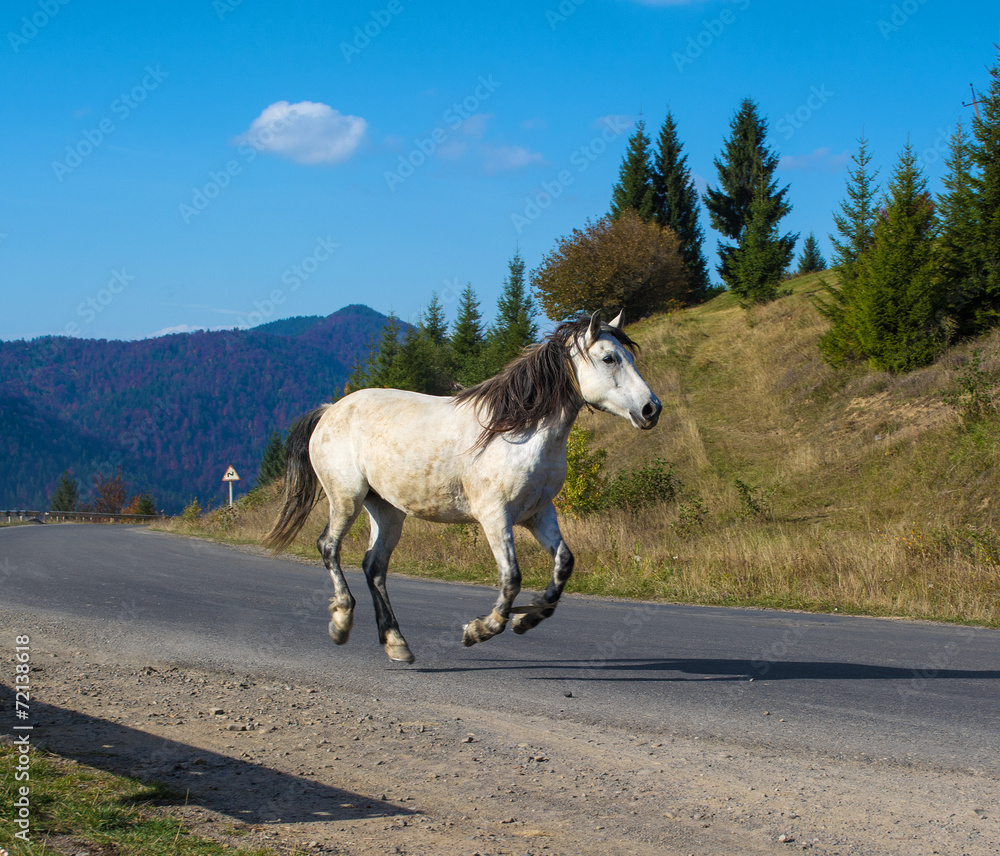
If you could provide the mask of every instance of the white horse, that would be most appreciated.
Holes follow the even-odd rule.
[[[334,583],[329,634],[338,645],[348,641],[355,604],[340,567],[340,543],[364,507],[371,520],[370,542],[362,565],[373,599],[381,642],[390,659],[411,663],[415,659],[401,633],[386,591],[387,567],[407,515],[444,523],[480,523],[498,563],[500,594],[491,613],[464,625],[463,643],[468,646],[502,633],[512,613],[514,632],[524,633],[552,614],[573,568],[573,557],[562,538],[553,501],[567,476],[567,436],[583,405],[626,418],[637,428],[654,428],[663,407],[634,366],[635,343],[622,331],[621,315],[604,325],[596,312],[591,318],[562,324],[542,342],[508,364],[498,375],[453,397],[438,397],[390,389],[362,389],[312,412],[289,435],[284,507],[263,544],[276,550],[288,545],[304,524],[322,486],[329,501],[329,523],[316,544]],[[512,530],[515,523],[526,527],[554,559],[553,577],[545,592],[528,607],[512,607],[521,583]]]

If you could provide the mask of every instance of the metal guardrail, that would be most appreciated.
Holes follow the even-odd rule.
[[[26,522],[36,519],[44,523],[68,522],[101,523],[130,522],[146,522],[159,519],[161,515],[116,514],[97,512],[78,511],[74,512],[62,512],[22,510],[0,510],[0,522]]]

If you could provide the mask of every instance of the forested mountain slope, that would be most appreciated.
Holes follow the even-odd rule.
[[[130,493],[151,492],[158,508],[176,512],[193,497],[218,504],[224,496],[221,475],[230,464],[239,471],[243,491],[251,485],[271,429],[286,430],[295,418],[341,391],[350,372],[380,332],[386,317],[366,307],[352,304],[325,318],[286,319],[254,329],[178,334],[140,341],[113,341],[50,336],[30,341],[0,342],[0,507],[44,508],[60,474],[68,468],[81,485],[81,502],[87,501],[94,472],[112,473],[120,463]]]

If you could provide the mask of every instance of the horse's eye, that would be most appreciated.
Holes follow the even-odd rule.
[[[608,354],[603,358],[603,362],[609,365],[615,363],[615,358],[612,354]]]

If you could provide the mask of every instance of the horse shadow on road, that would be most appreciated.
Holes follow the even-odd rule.
[[[32,745],[83,764],[146,782],[160,782],[179,797],[157,800],[160,804],[197,805],[247,824],[331,822],[377,817],[399,817],[414,814],[405,808],[273,769],[83,713],[48,704],[31,701]],[[14,709],[14,691],[8,686],[0,683],[0,710]]]
[[[704,681],[789,680],[822,681],[865,680],[910,681],[916,678],[928,680],[1000,680],[1000,670],[895,667],[843,662],[757,660],[721,658],[596,658],[583,660],[531,662],[520,660],[498,660],[484,661],[471,665],[416,669],[426,672],[504,671],[545,671],[536,679],[547,680],[562,678],[576,680],[641,682]]]

